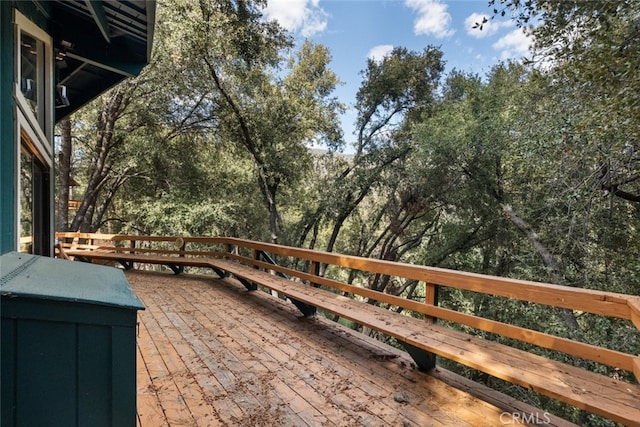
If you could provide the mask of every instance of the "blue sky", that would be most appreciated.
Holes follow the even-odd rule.
[[[365,68],[367,58],[381,58],[395,46],[402,46],[418,52],[430,44],[443,50],[447,73],[454,68],[485,75],[494,64],[501,60],[521,58],[526,55],[531,42],[508,17],[490,20],[481,31],[472,28],[474,23],[493,14],[486,0],[270,0],[264,14],[269,18],[278,20],[282,26],[295,33],[300,40],[307,38],[327,46],[331,50],[333,59],[330,66],[343,82],[335,93],[348,107],[352,105],[361,82],[360,71]],[[350,109],[343,118],[343,127],[346,141],[351,142],[355,113]]]

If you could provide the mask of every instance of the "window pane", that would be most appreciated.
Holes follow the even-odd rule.
[[[20,64],[21,90],[41,127],[44,129],[44,63],[43,59],[44,45],[42,41],[36,39],[25,32],[21,32],[21,57]]]
[[[20,209],[20,230],[21,246],[20,250],[24,252],[32,253],[33,225],[33,157],[23,149],[20,158]]]
[[[33,155],[23,139],[20,161],[20,251],[41,255],[50,255],[50,234],[51,230],[50,215],[51,211],[50,186],[50,169],[44,165]]]

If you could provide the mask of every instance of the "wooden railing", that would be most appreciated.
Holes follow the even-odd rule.
[[[628,412],[618,417],[611,408],[598,413],[631,425],[637,425],[629,421],[636,417],[640,426],[640,387],[636,384],[640,374],[640,358],[635,355],[558,336],[438,306],[435,299],[436,288],[440,286],[507,298],[584,313],[627,320],[630,332],[637,333],[640,328],[640,297],[615,293],[469,273],[424,266],[407,264],[284,246],[234,238],[142,236],[108,235],[61,233],[57,237],[68,242],[61,245],[68,250],[100,250],[123,254],[148,254],[182,260],[207,258],[228,260],[265,271],[278,272],[305,284],[328,289],[341,295],[348,294],[423,315],[428,320],[439,319],[591,361],[632,373],[636,379],[636,383],[620,381],[622,396],[628,396],[628,402],[619,410]],[[332,269],[356,270],[365,274],[377,274],[418,281],[425,284],[425,301],[416,301],[349,284],[330,278],[317,275],[320,264]],[[481,370],[503,379],[523,385],[530,383],[499,372],[500,367],[491,368],[491,361],[487,360],[488,367]],[[288,266],[276,265],[261,260],[261,253],[267,253]],[[468,360],[463,356],[455,360],[463,363]],[[476,367],[473,362],[467,366]],[[563,400],[561,396],[551,396]]]

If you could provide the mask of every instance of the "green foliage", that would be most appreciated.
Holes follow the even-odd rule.
[[[290,34],[259,16],[261,1],[239,2],[177,0],[160,6],[154,60],[142,76],[117,88],[74,118],[74,177],[82,186],[90,185],[105,114],[119,95],[124,101],[114,117],[110,143],[114,144],[94,205],[106,209],[92,218],[104,231],[196,235],[232,235],[390,260],[640,295],[640,141],[639,31],[640,2],[522,1],[499,2],[495,14],[512,14],[523,26],[535,22],[536,43],[546,62],[497,64],[485,77],[454,71],[443,77],[442,53],[432,46],[416,53],[400,47],[380,62],[367,61],[356,100],[357,138],[351,155],[338,154],[345,146],[337,124],[343,107],[332,94],[340,79],[328,67],[331,54],[325,47],[306,42],[294,50]],[[444,288],[439,295],[442,306],[634,354],[640,353],[637,330],[627,322]],[[603,421],[526,391],[453,364],[446,366],[531,403],[587,425],[608,425]],[[342,270],[328,270],[326,276],[421,301],[425,285]],[[467,328],[468,332],[577,364],[584,362]],[[629,381],[631,374],[589,364],[589,368]],[[320,143],[331,149],[325,153],[308,149]]]

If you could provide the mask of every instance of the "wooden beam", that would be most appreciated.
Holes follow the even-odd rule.
[[[628,300],[628,304],[630,309],[631,315],[631,320],[635,327],[640,330],[640,297],[634,296]]]
[[[323,277],[314,276],[281,266],[269,266],[274,270],[309,281],[313,280],[318,284],[326,286],[341,291],[362,296],[373,300],[397,306],[423,314],[429,317],[450,321],[545,348],[584,358],[607,365],[630,371],[633,369],[632,356],[626,353],[621,352],[571,340],[553,335],[524,328],[428,304],[376,291],[366,288],[345,284],[341,282]],[[236,255],[227,256],[238,261],[248,263],[252,262],[249,258]],[[266,264],[259,261],[252,261],[255,266],[266,268]],[[212,259],[212,263],[218,262]]]
[[[637,329],[640,329],[640,297],[634,296],[629,299],[628,303],[630,308],[631,316],[631,320],[634,325]],[[635,377],[637,381],[640,381],[640,357],[636,356],[633,359],[633,372]]]
[[[95,22],[106,41],[109,43],[111,42],[110,38],[110,34],[109,26],[104,7],[102,0],[85,0],[85,3],[91,14]]]
[[[629,296],[616,293],[566,286],[464,272],[439,268],[395,262],[285,246],[234,238],[225,238],[226,242],[251,249],[258,249],[285,256],[290,256],[352,269],[423,281],[427,283],[446,286],[542,304],[624,319],[631,319],[627,302]]]

